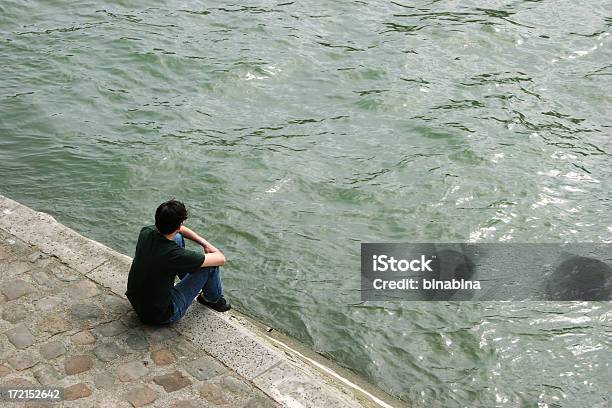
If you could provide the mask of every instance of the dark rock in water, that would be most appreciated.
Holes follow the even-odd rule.
[[[612,300],[612,270],[609,265],[599,260],[592,258],[576,256],[566,260],[559,265],[549,279],[547,285],[546,295],[548,300],[571,301],[576,301],[580,300],[587,301],[608,300]]]
[[[448,282],[464,280],[470,280],[474,273],[474,264],[466,255],[459,251],[447,249],[438,251],[435,253],[433,262],[431,262],[432,270],[425,279],[435,280],[439,282]],[[449,300],[461,289],[437,289],[437,290],[427,290],[427,296],[429,300]],[[465,294],[469,295],[469,291],[461,290]],[[461,300],[466,300],[464,296]]]

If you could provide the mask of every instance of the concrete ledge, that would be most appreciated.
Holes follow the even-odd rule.
[[[317,358],[318,362],[306,357],[281,341],[268,336],[255,325],[247,323],[249,319],[237,312],[219,314],[202,307],[191,307],[184,318],[172,327],[192,342],[253,383],[265,393],[283,406],[290,407],[387,407],[404,405],[371,387],[367,390],[330,369],[333,363],[324,361],[322,357]],[[0,227],[25,242],[36,246],[43,252],[58,259],[95,282],[108,288],[119,296],[124,296],[131,259],[60,224],[50,215],[35,211],[12,200],[0,195]]]

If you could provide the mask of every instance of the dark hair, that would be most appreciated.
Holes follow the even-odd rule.
[[[177,230],[180,226],[182,222],[188,218],[187,210],[185,206],[182,202],[173,199],[161,204],[157,209],[155,215],[155,224],[159,232],[163,234],[169,234]]]

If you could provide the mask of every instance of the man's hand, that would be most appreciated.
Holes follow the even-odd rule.
[[[217,248],[208,242],[206,240],[202,245],[205,253],[213,253],[220,252],[218,248]]]

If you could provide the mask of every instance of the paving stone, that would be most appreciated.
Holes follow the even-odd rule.
[[[28,350],[29,351],[23,351],[13,355],[7,359],[10,366],[19,371],[29,368],[35,365],[40,361],[40,357],[38,354]]]
[[[189,373],[195,378],[201,381],[204,381],[214,377],[228,372],[229,371],[216,360],[209,356],[204,356],[188,363],[186,368]]]
[[[87,397],[91,395],[91,390],[83,383],[79,383],[68,387],[64,389],[64,398],[66,401],[70,401],[78,399]]]
[[[49,408],[54,406],[54,403],[50,401],[28,401],[24,403],[26,404],[22,407],[24,408]]]
[[[39,323],[38,326],[39,330],[46,332],[52,335],[64,332],[69,330],[72,328],[72,324],[62,316],[57,314],[45,316]]]
[[[117,358],[126,354],[126,352],[115,343],[111,342],[112,343],[105,343],[98,346],[94,349],[94,353],[98,359],[104,362],[109,362]]]
[[[181,372],[177,370],[171,373],[166,374],[154,377],[154,382],[163,387],[167,393],[176,391],[192,384],[192,381]]]
[[[11,372],[10,368],[3,364],[0,364],[0,377],[4,377],[5,376],[9,373]]]
[[[230,375],[222,377],[221,384],[225,390],[237,396],[247,395],[252,392],[252,388],[247,383],[240,379]]]
[[[95,343],[96,339],[95,338],[91,333],[90,331],[86,330],[79,332],[71,336],[71,340],[74,344],[83,345],[91,344]]]
[[[64,378],[64,375],[56,370],[55,368],[47,364],[41,366],[34,369],[34,376],[41,384],[46,386],[51,385],[57,385],[62,378]]]
[[[110,371],[106,371],[106,372],[99,373],[94,376],[94,380],[95,386],[99,389],[109,389],[114,387],[115,383],[115,377]]]
[[[40,259],[46,258],[46,255],[39,251],[35,251],[35,252],[30,255],[29,255],[27,259],[32,263],[34,263]]]
[[[56,309],[63,302],[61,298],[56,296],[50,296],[45,298],[37,300],[34,304],[37,309],[44,312]]]
[[[158,397],[157,392],[147,386],[138,386],[128,391],[125,395],[125,399],[132,404],[133,407],[140,407],[151,403],[155,401]]]
[[[90,302],[82,303],[75,304],[70,307],[70,315],[75,318],[80,320],[84,320],[95,321],[103,316],[103,312],[102,308],[98,305]]]
[[[129,334],[126,340],[126,344],[133,350],[140,351],[149,349],[149,342],[142,332],[135,332],[130,334]]]
[[[147,374],[150,370],[140,361],[132,361],[119,366],[117,370],[117,377],[123,382],[133,381]]]
[[[57,281],[45,273],[41,271],[34,271],[31,275],[33,280],[40,286],[47,290],[52,290],[56,288],[57,282]]]
[[[57,357],[66,353],[66,349],[62,341],[52,341],[45,344],[40,347],[40,352],[42,356],[46,359],[53,359]]]
[[[110,337],[115,336],[124,332],[128,329],[120,320],[116,320],[98,326],[94,330],[95,333],[103,337]]]
[[[191,358],[200,354],[202,350],[196,347],[189,341],[183,338],[179,338],[177,341],[173,342],[172,346],[173,350],[178,357],[184,357]]]
[[[277,408],[280,406],[268,397],[261,395],[257,395],[248,399],[242,408]]]
[[[137,327],[142,325],[142,323],[136,313],[132,310],[128,312],[120,319],[124,322],[127,326],[131,328]]]
[[[4,284],[0,286],[0,290],[8,300],[13,300],[25,295],[36,291],[33,285],[25,281],[19,279]]]
[[[126,300],[113,295],[106,295],[103,302],[105,309],[109,310],[111,313],[124,315],[124,314],[131,310],[131,304]]]
[[[35,340],[34,336],[30,332],[23,324],[21,324],[5,332],[5,334],[9,340],[16,348],[21,349],[27,348],[33,344]]]
[[[182,400],[180,401],[176,401],[173,405],[172,403],[171,408],[199,408],[208,407],[209,405],[204,403],[203,401],[193,400]]]
[[[232,406],[241,406],[256,392],[254,388],[241,379],[235,377],[231,375],[228,375],[221,378],[206,382],[204,384],[199,390],[200,392],[200,396],[210,402],[218,405],[229,404]],[[259,395],[263,397],[263,393]]]
[[[155,364],[163,366],[163,365],[167,365],[172,364],[176,362],[176,358],[172,352],[166,349],[162,349],[160,350],[156,350],[151,353],[151,357]]]
[[[153,344],[161,342],[175,337],[177,336],[177,332],[167,327],[148,326],[146,330],[150,339]]]
[[[14,324],[19,322],[26,318],[31,313],[22,305],[17,303],[13,303],[5,307],[2,313],[2,319]]]
[[[28,378],[19,377],[17,378],[12,378],[7,380],[3,382],[2,386],[4,387],[19,388],[32,388],[36,386],[36,380]]]
[[[34,263],[33,267],[34,269],[45,270],[47,274],[51,277],[52,280],[59,284],[61,283],[53,276],[54,275],[49,274],[48,268],[50,265],[54,265],[56,262],[53,258],[45,257],[39,259]]]
[[[205,399],[211,403],[217,405],[222,405],[230,403],[225,397],[224,392],[222,388],[219,384],[207,382],[202,385],[199,390],[201,398]]]
[[[90,356],[86,355],[77,355],[69,357],[65,360],[64,365],[66,374],[71,375],[78,374],[89,370],[93,367],[94,361]]]
[[[8,273],[9,263],[9,261],[5,260],[0,260],[0,276],[4,278],[2,279],[6,279],[10,277]],[[0,243],[1,245],[1,241]]]
[[[14,255],[19,255],[17,256],[23,257],[27,256],[27,254],[31,253],[31,245],[27,244],[20,239],[16,237],[11,234],[5,233],[5,241],[9,246]],[[6,214],[11,214],[12,212],[10,209],[8,213],[4,212]]]
[[[31,264],[21,261],[14,261],[9,263],[6,267],[6,272],[8,273],[3,274],[6,278],[13,277],[20,275],[31,270]]]
[[[62,265],[57,265],[51,268],[51,273],[58,279],[65,282],[72,282],[77,280],[79,276],[70,269]]]
[[[70,298],[75,299],[86,299],[95,296],[99,293],[99,289],[95,283],[89,280],[82,280],[70,286],[67,291]]]

